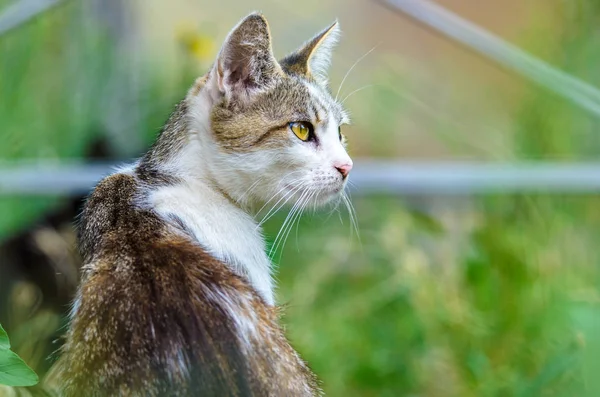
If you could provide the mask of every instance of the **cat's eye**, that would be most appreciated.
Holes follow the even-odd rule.
[[[291,130],[297,137],[303,141],[308,141],[312,139],[314,134],[313,127],[310,123],[306,122],[293,122],[288,124]]]
[[[341,131],[341,126],[339,126],[338,129],[338,136],[340,143],[343,139],[343,137]]]

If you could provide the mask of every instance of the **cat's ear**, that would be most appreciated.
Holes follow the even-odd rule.
[[[228,98],[246,99],[255,93],[269,87],[277,76],[282,74],[281,67],[273,56],[271,44],[271,37],[267,21],[261,14],[253,13],[242,20],[228,35],[219,53],[213,70],[218,90]]]
[[[331,62],[332,52],[338,40],[340,33],[340,29],[337,19],[334,23],[319,33],[300,48],[280,61],[281,65],[287,72],[300,75],[314,79],[318,82],[325,85],[327,84],[327,74],[328,68]]]

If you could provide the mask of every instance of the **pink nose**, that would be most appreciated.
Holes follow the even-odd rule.
[[[353,166],[352,163],[345,163],[347,164],[337,165],[334,167],[342,174],[343,178],[346,178]]]

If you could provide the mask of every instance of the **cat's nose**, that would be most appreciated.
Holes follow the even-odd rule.
[[[350,163],[346,163],[339,165],[335,165],[335,168],[342,174],[343,178],[346,178],[348,175],[353,166],[352,162],[348,162]]]

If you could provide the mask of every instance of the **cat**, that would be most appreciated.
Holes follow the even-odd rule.
[[[258,12],[245,17],[229,34],[208,73],[196,81],[169,118],[152,148],[135,163],[103,179],[87,199],[79,224],[79,246],[84,262],[80,285],[70,313],[71,320],[64,346],[50,376],[63,396],[314,396],[323,394],[317,378],[287,340],[279,323],[270,263],[255,210],[269,203],[321,206],[341,197],[352,165],[340,127],[349,122],[348,114],[328,90],[327,69],[340,31],[337,21],[280,61],[274,58],[268,21]]]

